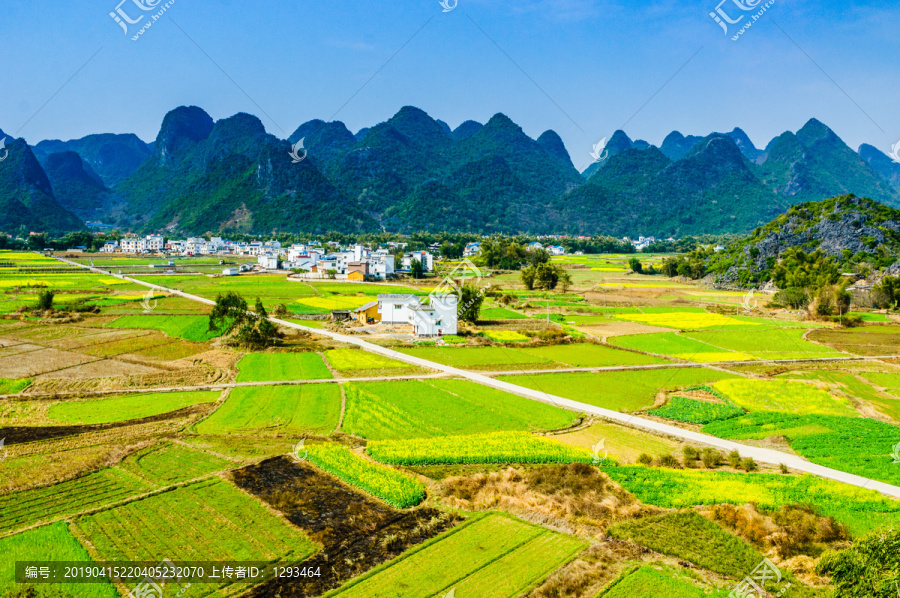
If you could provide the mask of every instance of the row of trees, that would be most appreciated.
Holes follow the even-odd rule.
[[[548,263],[539,263],[539,264],[526,267],[521,272],[520,276],[523,283],[528,290],[540,289],[549,291],[559,287],[563,292],[567,292],[572,283],[570,275],[562,266]]]

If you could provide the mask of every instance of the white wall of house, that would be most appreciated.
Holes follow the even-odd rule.
[[[378,295],[378,311],[381,315],[381,322],[388,324],[407,324],[411,323],[412,314],[411,307],[417,306],[421,303],[418,298],[412,295]]]

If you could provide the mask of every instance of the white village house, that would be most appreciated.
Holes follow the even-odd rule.
[[[458,334],[458,297],[454,295],[434,296],[430,298],[430,303],[424,304],[416,295],[393,294],[378,295],[378,310],[383,324],[394,325],[411,325],[416,336],[429,337]]]

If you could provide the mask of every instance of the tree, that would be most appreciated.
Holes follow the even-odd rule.
[[[563,293],[567,292],[571,286],[572,282],[571,276],[567,272],[563,270],[560,275],[558,283]]]
[[[533,290],[535,282],[536,268],[534,267],[529,267],[522,270],[520,276],[523,283],[527,290]]]
[[[546,290],[553,290],[562,280],[566,291],[571,284],[571,278],[562,266],[548,263],[542,263],[537,265],[528,267],[522,270],[521,279],[527,289],[532,290],[535,288]]]
[[[675,257],[667,257],[663,262],[662,266],[662,270],[666,277],[675,277],[678,273],[679,260]]]
[[[789,287],[779,291],[775,294],[774,298],[776,302],[794,309],[805,309],[808,305],[810,300],[807,291],[800,287]]]
[[[856,540],[851,548],[840,551],[826,551],[822,556],[816,568],[817,572],[831,577],[835,588],[835,596],[839,598],[896,598],[897,594],[898,572],[900,568],[900,529],[883,529]]]
[[[37,299],[36,309],[44,311],[53,309],[53,304],[55,293],[51,290],[43,290],[38,292]]]
[[[642,273],[643,269],[642,265],[640,261],[637,257],[632,257],[629,261],[629,265],[632,271],[639,274]]]
[[[875,302],[879,307],[895,309],[900,302],[900,277],[885,277],[879,284],[874,287]]]
[[[425,270],[423,264],[417,259],[413,259],[410,264],[410,270],[411,276],[415,279],[419,279],[423,278]]]
[[[548,251],[542,248],[528,249],[526,253],[526,258],[529,264],[536,266],[540,264],[544,264],[549,262],[551,257]]]
[[[223,335],[233,334],[233,340],[238,344],[250,347],[263,347],[269,345],[282,335],[277,328],[268,318],[268,314],[260,299],[256,299],[254,312],[249,311],[245,300],[236,293],[230,291],[224,295],[218,295],[215,306],[209,317],[209,331],[216,331],[223,330]]]
[[[460,301],[457,308],[459,319],[473,324],[477,322],[482,304],[484,300],[484,294],[482,290],[470,285],[465,285],[460,288]]]

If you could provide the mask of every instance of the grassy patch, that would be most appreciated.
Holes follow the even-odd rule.
[[[307,446],[309,461],[315,465],[352,485],[380,498],[391,505],[400,508],[407,508],[417,505],[425,499],[426,495],[424,486],[414,478],[395,469],[365,459],[355,454],[344,446],[335,444]]]
[[[826,344],[840,351],[844,351],[858,355],[872,356],[881,355],[895,355],[900,354],[900,326],[867,326],[862,328],[846,329],[822,329],[811,332],[808,338],[817,342]]]
[[[24,596],[39,598],[53,596],[59,598],[118,598],[120,594],[112,583],[106,577],[98,579],[96,583],[87,583],[21,584],[14,582],[16,561],[54,561],[83,562],[86,566],[93,563],[87,552],[69,530],[67,523],[61,522],[0,539],[0,552],[3,556],[0,566],[0,596]]]
[[[127,315],[117,319],[107,325],[109,327],[127,329],[139,329],[158,330],[171,337],[175,337],[195,342],[204,342],[220,336],[222,332],[212,332],[208,331],[209,319],[205,316],[147,315]]]
[[[762,555],[743,540],[731,534],[698,513],[689,511],[642,518],[617,524],[609,528],[608,533],[615,538],[632,540],[655,551],[688,561],[711,571],[736,578],[744,577],[763,559]]]
[[[492,514],[473,520],[411,550],[326,596],[345,598],[428,598],[445,595],[453,589],[459,597],[498,598],[511,598],[525,594],[542,579],[585,547],[584,541],[555,533],[499,514]]]
[[[405,440],[371,441],[366,448],[367,453],[380,462],[398,465],[412,465],[416,466],[440,464],[489,463],[551,463],[592,462],[592,455],[588,452],[549,438],[521,432],[502,432],[480,435],[445,437]]]
[[[307,352],[305,353],[253,353],[245,355],[238,364],[239,371],[236,382],[245,382],[328,379],[334,378],[318,353]]]
[[[675,390],[682,387],[708,383],[733,377],[727,373],[702,368],[691,369],[653,370],[630,372],[560,373],[530,375],[500,376],[502,380],[546,393],[609,409],[628,412],[638,411],[653,405],[657,393],[661,390]]]
[[[428,381],[393,381],[349,384],[346,388],[347,405],[342,430],[371,440],[397,440],[508,431],[547,430],[567,427],[577,419],[577,415],[559,408],[520,397],[468,381],[436,379]]]
[[[444,347],[400,349],[403,353],[447,365],[464,368],[469,367],[479,367],[496,369],[502,367],[529,365],[542,369],[551,367],[553,363],[551,359],[517,349],[505,347],[487,346],[489,347],[470,347],[450,348]]]
[[[744,379],[723,380],[715,384],[716,388],[727,396],[737,405],[749,411],[776,411],[790,413],[800,412],[804,413],[849,416],[855,416],[856,412],[846,399],[834,396],[812,384],[800,381]]]
[[[307,384],[266,387],[241,387],[233,389],[224,403],[209,417],[194,427],[199,434],[300,434],[304,433],[324,435],[332,432],[338,423],[341,405],[341,393],[337,384]]]
[[[479,316],[480,320],[501,320],[524,319],[528,319],[528,316],[504,307],[495,307],[491,308],[486,308],[481,310]]]
[[[614,317],[648,325],[679,329],[680,330],[690,330],[738,326],[740,327],[757,326],[758,324],[739,320],[718,314],[712,313],[682,312],[671,312],[667,313],[618,314]]]
[[[728,590],[721,590],[711,593],[707,592],[693,583],[683,576],[678,576],[674,570],[661,570],[648,566],[642,566],[633,571],[629,571],[612,586],[602,593],[596,598],[634,598],[640,596],[674,598],[703,598],[709,596],[727,596]]]
[[[663,359],[634,352],[617,350],[606,346],[589,343],[573,343],[575,344],[558,345],[539,347],[531,347],[519,349],[522,353],[551,360],[572,367],[595,367],[641,365],[662,364],[668,362]]]
[[[134,394],[100,399],[62,402],[51,405],[48,410],[48,417],[53,420],[62,422],[88,424],[99,424],[143,418],[178,410],[195,404],[215,402],[221,393],[217,391],[197,391],[193,392],[151,393]]]
[[[652,455],[670,454],[679,447],[680,443],[663,438],[647,432],[607,422],[597,422],[586,428],[572,432],[556,435],[552,438],[592,451],[599,441],[603,441],[603,448],[599,450],[600,457],[607,453],[610,458],[619,462],[635,462],[641,453],[646,453]]]

